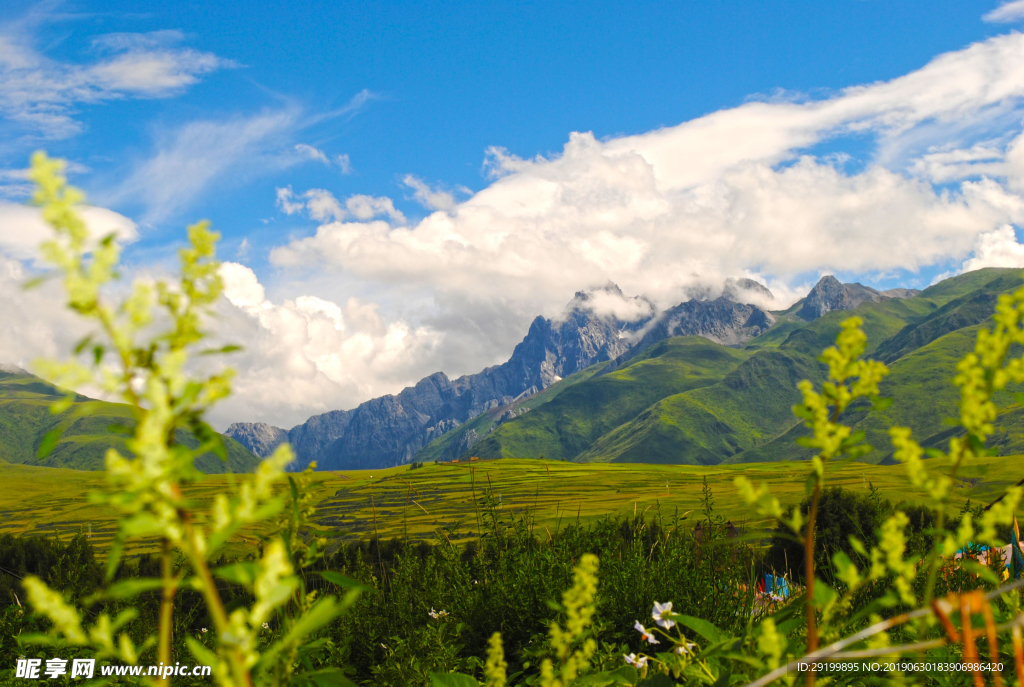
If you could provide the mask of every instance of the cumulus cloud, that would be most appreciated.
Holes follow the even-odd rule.
[[[424,365],[436,364],[440,334],[426,326],[412,326],[400,320],[385,323],[374,304],[351,297],[341,304],[309,295],[274,303],[266,298],[265,290],[251,269],[229,261],[220,267],[227,301],[220,314],[219,336],[245,343],[245,350],[231,360],[239,372],[234,381],[236,393],[213,417],[220,427],[238,419],[263,420],[288,428],[305,420],[310,414],[354,406],[368,398],[398,391],[422,377]]]
[[[0,26],[0,81],[4,86],[0,91],[0,116],[16,123],[34,135],[55,139],[66,138],[79,132],[82,126],[74,117],[77,106],[125,98],[160,98],[176,94],[199,81],[201,77],[216,70],[234,66],[233,62],[209,53],[176,46],[184,38],[179,31],[163,31],[147,34],[116,34],[94,39],[94,46],[102,55],[91,63],[78,64],[49,59],[33,47],[31,36],[24,33],[18,25]]]
[[[0,254],[6,253],[8,257],[25,260],[34,258],[38,247],[43,241],[52,237],[53,231],[43,220],[40,209],[25,205],[0,201]],[[108,209],[100,207],[86,207],[81,210],[81,214],[93,238],[100,238],[112,233],[122,242],[130,242],[137,238],[137,228],[135,223],[126,217]]]
[[[498,147],[487,150],[484,167],[492,183],[465,199],[410,174],[402,180],[414,199],[435,212],[411,224],[389,198],[357,194],[340,199],[328,189],[277,188],[277,204],[283,213],[307,217],[319,225],[313,233],[273,248],[269,260],[281,270],[268,292],[248,267],[228,263],[223,270],[228,298],[217,329],[248,347],[238,360],[240,393],[218,418],[264,420],[286,427],[317,411],[350,407],[373,396],[393,392],[435,370],[460,375],[506,359],[535,314],[556,316],[579,288],[613,281],[628,297],[595,296],[593,307],[629,320],[651,306],[632,296],[645,295],[657,307],[670,307],[694,293],[719,294],[727,278],[748,277],[768,286],[774,299],[747,288],[745,296],[768,307],[783,308],[803,296],[822,272],[856,275],[901,274],[961,263],[963,270],[992,265],[1020,265],[1024,253],[1012,227],[1024,225],[1024,36],[1013,32],[938,57],[920,69],[891,81],[847,88],[827,98],[754,101],[648,133],[600,140],[586,132],[572,133],[560,154],[521,159]],[[157,192],[156,206],[171,206],[197,192],[191,185],[208,160],[222,173],[271,150],[303,154],[283,132],[295,130],[294,119],[278,124],[271,113],[235,123],[198,123],[169,137],[149,166],[140,167],[137,191]],[[873,156],[853,166],[842,148],[847,135],[874,141]],[[812,155],[807,151],[827,140],[830,154]],[[369,101],[370,95],[348,105],[352,113]]]
[[[972,257],[963,263],[960,272],[965,272],[988,267],[1000,267],[1005,268],[1024,267],[1024,246],[1017,241],[1016,235],[1012,226],[1006,225],[998,229],[980,234],[976,239]]]
[[[522,312],[556,313],[579,286],[612,280],[629,293],[644,293],[663,306],[678,301],[693,285],[720,286],[726,278],[750,274],[771,285],[782,301],[795,299],[808,274],[916,271],[950,259],[964,259],[974,247],[976,237],[1008,223],[1024,223],[1024,202],[1018,193],[1024,168],[1019,119],[1024,110],[1024,36],[1010,33],[936,58],[923,68],[892,81],[848,88],[824,100],[753,102],[645,134],[600,140],[588,133],[573,133],[560,155],[522,160],[499,148],[490,148],[484,167],[495,181],[462,203],[410,175],[404,180],[424,206],[442,210],[409,227],[334,215],[312,235],[273,249],[270,260],[281,266],[329,266],[355,278],[390,288],[396,283],[425,288],[463,303],[499,300]],[[801,151],[828,138],[837,147],[845,134],[873,135],[877,154],[855,173],[847,172],[842,155],[810,156]],[[984,140],[971,140],[973,126],[989,134]],[[1012,122],[1005,132],[992,136],[991,127]]]

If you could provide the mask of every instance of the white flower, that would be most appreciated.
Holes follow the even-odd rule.
[[[638,668],[643,668],[646,664],[647,660],[647,656],[641,656],[637,657],[636,654],[632,653],[624,656],[625,662],[628,664],[636,666]]]
[[[439,618],[439,614],[435,611],[433,607],[432,607],[430,611],[429,613],[428,611],[428,616],[434,619],[435,619]]]
[[[201,628],[201,632],[205,634],[206,632],[207,634],[207,628]]]
[[[644,626],[637,621],[635,621],[635,629],[640,632],[642,636],[642,640],[646,641],[651,644],[656,644],[660,643]]]
[[[262,625],[263,629],[268,630],[270,629],[269,623],[268,622],[264,622]]]
[[[446,617],[450,614],[447,611],[443,610],[438,612],[438,616],[441,617]]]
[[[684,640],[684,644],[677,646],[674,651],[679,655],[693,654],[692,649],[696,644],[689,642]]]
[[[672,628],[676,623],[671,619],[664,617],[667,614],[671,614],[672,610],[672,602],[667,602],[664,604],[660,604],[655,600],[652,612],[652,616],[659,626],[666,629]]]

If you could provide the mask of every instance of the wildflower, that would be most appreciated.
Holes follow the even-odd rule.
[[[205,634],[208,631],[207,628],[203,627],[205,628],[201,628],[201,632]]]
[[[637,621],[635,621],[635,629],[640,632],[642,636],[642,640],[646,641],[651,644],[656,644],[660,643],[644,626]]]
[[[671,614],[672,610],[672,602],[667,602],[664,604],[660,604],[655,600],[652,612],[652,616],[659,626],[666,629],[670,629],[676,624],[675,621],[665,617],[667,615]]]
[[[262,625],[263,629],[268,630],[270,629],[269,623],[268,622],[264,622]]]
[[[693,653],[692,649],[697,645],[695,644],[684,640],[684,643],[677,646],[674,650],[680,656]]]
[[[638,657],[633,653],[624,656],[625,662],[638,668],[642,668],[645,667],[647,661],[647,657],[642,655]]]
[[[438,612],[438,616],[441,617],[446,617],[450,614],[447,611],[443,610]]]
[[[439,618],[439,614],[435,611],[433,607],[432,607],[430,611],[429,613],[428,611],[428,616],[434,619],[438,619]]]

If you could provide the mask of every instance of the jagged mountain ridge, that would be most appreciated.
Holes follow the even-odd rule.
[[[887,298],[910,298],[921,292],[915,289],[897,288],[881,292],[857,283],[843,284],[830,274],[822,277],[803,300],[797,315],[805,321],[813,321],[834,310],[852,310],[865,301],[879,302]]]
[[[267,425],[257,427],[252,423],[235,423],[225,432],[259,455],[268,455],[278,444],[289,440],[298,455],[294,468],[301,469],[315,459],[319,469],[355,469],[383,467],[409,462],[431,441],[486,412],[542,391],[562,379],[602,361],[614,361],[603,372],[608,373],[663,339],[694,334],[728,346],[740,346],[771,328],[778,315],[743,300],[771,301],[771,291],[751,279],[729,280],[718,298],[692,298],[654,316],[654,306],[640,296],[631,300],[637,312],[647,313],[627,321],[599,310],[604,297],[628,301],[615,284],[576,294],[559,320],[537,317],[507,362],[454,380],[439,371],[399,393],[372,399],[351,410],[335,411],[315,416],[288,431]],[[831,276],[822,278],[802,304],[809,314],[854,308],[863,301],[900,297],[859,285],[844,285]],[[465,437],[466,451],[476,437]]]
[[[313,417],[288,431],[270,426],[255,428],[252,423],[234,423],[225,433],[255,450],[270,452],[287,439],[298,454],[294,468],[301,469],[315,459],[320,469],[353,469],[394,465],[410,461],[413,455],[436,437],[489,410],[542,390],[559,380],[589,366],[622,355],[632,344],[631,337],[650,320],[650,314],[626,322],[613,314],[595,313],[596,301],[606,295],[628,303],[618,286],[609,284],[596,290],[576,293],[560,320],[535,317],[525,338],[516,347],[508,362],[451,381],[443,372],[435,373],[397,394],[372,399],[349,411],[334,411]],[[646,307],[653,315],[653,307],[640,297],[631,301],[641,313]]]

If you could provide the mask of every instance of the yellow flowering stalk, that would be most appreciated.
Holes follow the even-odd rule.
[[[905,464],[911,483],[927,493],[937,514],[936,532],[928,564],[928,576],[923,600],[928,604],[933,596],[941,555],[949,556],[973,540],[990,545],[995,543],[995,526],[1012,522],[1013,513],[1021,497],[1021,488],[1010,488],[999,501],[983,513],[980,532],[975,533],[971,520],[965,517],[956,535],[945,535],[946,509],[950,502],[950,492],[961,466],[973,457],[988,455],[984,444],[993,432],[998,410],[994,400],[995,394],[1005,389],[1008,384],[1024,382],[1024,357],[1009,358],[1012,345],[1024,343],[1024,286],[1011,294],[1002,294],[998,300],[991,329],[983,328],[978,331],[975,348],[958,363],[953,383],[961,390],[959,423],[965,435],[951,438],[948,452],[931,449],[926,451],[913,439],[911,429],[904,427],[893,427],[890,431],[896,459]],[[926,455],[948,469],[946,473],[932,476],[922,458]]]
[[[44,375],[70,388],[90,382],[130,405],[135,425],[126,443],[130,457],[110,448],[105,457],[107,489],[93,497],[119,513],[119,529],[108,559],[108,580],[115,572],[125,545],[131,538],[156,537],[161,541],[161,579],[133,580],[108,587],[102,598],[129,598],[145,590],[162,589],[156,658],[169,666],[175,592],[186,583],[202,593],[218,638],[214,652],[190,641],[195,656],[212,667],[219,685],[245,687],[254,684],[285,684],[290,678],[296,648],[308,635],[340,613],[344,606],[331,597],[306,596],[293,564],[292,550],[311,504],[292,499],[302,520],[278,529],[267,543],[260,560],[212,571],[207,561],[240,528],[275,517],[285,504],[278,488],[294,455],[285,444],[241,482],[234,495],[218,494],[210,518],[200,518],[182,488],[203,478],[193,462],[208,451],[227,459],[221,437],[202,418],[211,405],[230,395],[231,369],[197,378],[188,371],[188,359],[204,340],[203,322],[221,295],[222,285],[214,255],[218,237],[205,222],[188,227],[189,246],[179,251],[180,277],[176,283],[136,281],[125,299],[115,306],[104,300],[104,287],[118,277],[119,250],[112,234],[94,243],[75,208],[85,197],[65,183],[63,162],[34,154],[30,176],[37,184],[36,202],[56,236],[42,245],[42,253],[63,278],[68,307],[94,323],[99,330],[78,344],[76,354],[88,353],[88,362],[38,363]],[[104,615],[86,630],[77,611],[35,577],[25,581],[31,604],[54,623],[54,637],[68,643],[96,648],[99,655],[135,662],[138,652],[124,633],[115,646],[113,634],[130,619],[130,613],[112,621]],[[215,574],[249,588],[255,598],[254,605],[227,613],[216,587]],[[269,620],[284,612],[285,636],[261,656],[257,651],[259,633]],[[185,580],[174,568],[172,556],[177,549],[186,555],[193,577]],[[192,449],[179,441],[180,432],[194,435],[199,445]],[[54,413],[68,409],[70,398],[55,404]],[[201,353],[226,353],[237,349],[231,346]],[[60,438],[55,435],[44,440],[44,450]]]
[[[596,599],[598,559],[592,554],[584,554],[575,569],[573,586],[563,594],[562,606],[566,616],[566,625],[564,629],[554,620],[549,629],[549,644],[556,654],[559,664],[557,672],[551,659],[545,659],[541,666],[541,687],[568,687],[588,667],[597,647],[594,638],[588,638],[579,644],[590,624],[596,609]]]
[[[800,444],[818,450],[811,460],[811,472],[808,478],[810,505],[806,523],[798,507],[794,507],[788,518],[777,499],[771,495],[765,485],[755,488],[746,478],[738,477],[735,482],[741,496],[763,516],[771,517],[785,526],[803,541],[805,557],[807,651],[817,650],[819,640],[816,618],[815,594],[814,553],[815,525],[820,497],[825,483],[825,473],[828,462],[840,457],[855,458],[870,451],[871,447],[863,442],[863,432],[853,433],[851,428],[838,422],[842,413],[858,398],[867,397],[878,403],[878,385],[888,372],[887,366],[877,361],[861,359],[868,342],[862,328],[863,320],[855,316],[844,321],[835,345],[825,350],[820,360],[829,367],[828,381],[822,384],[820,393],[815,391],[810,381],[804,380],[798,385],[804,402],[794,407],[794,412],[812,432],[812,436],[797,440]],[[836,602],[834,597],[823,603],[828,606]]]

